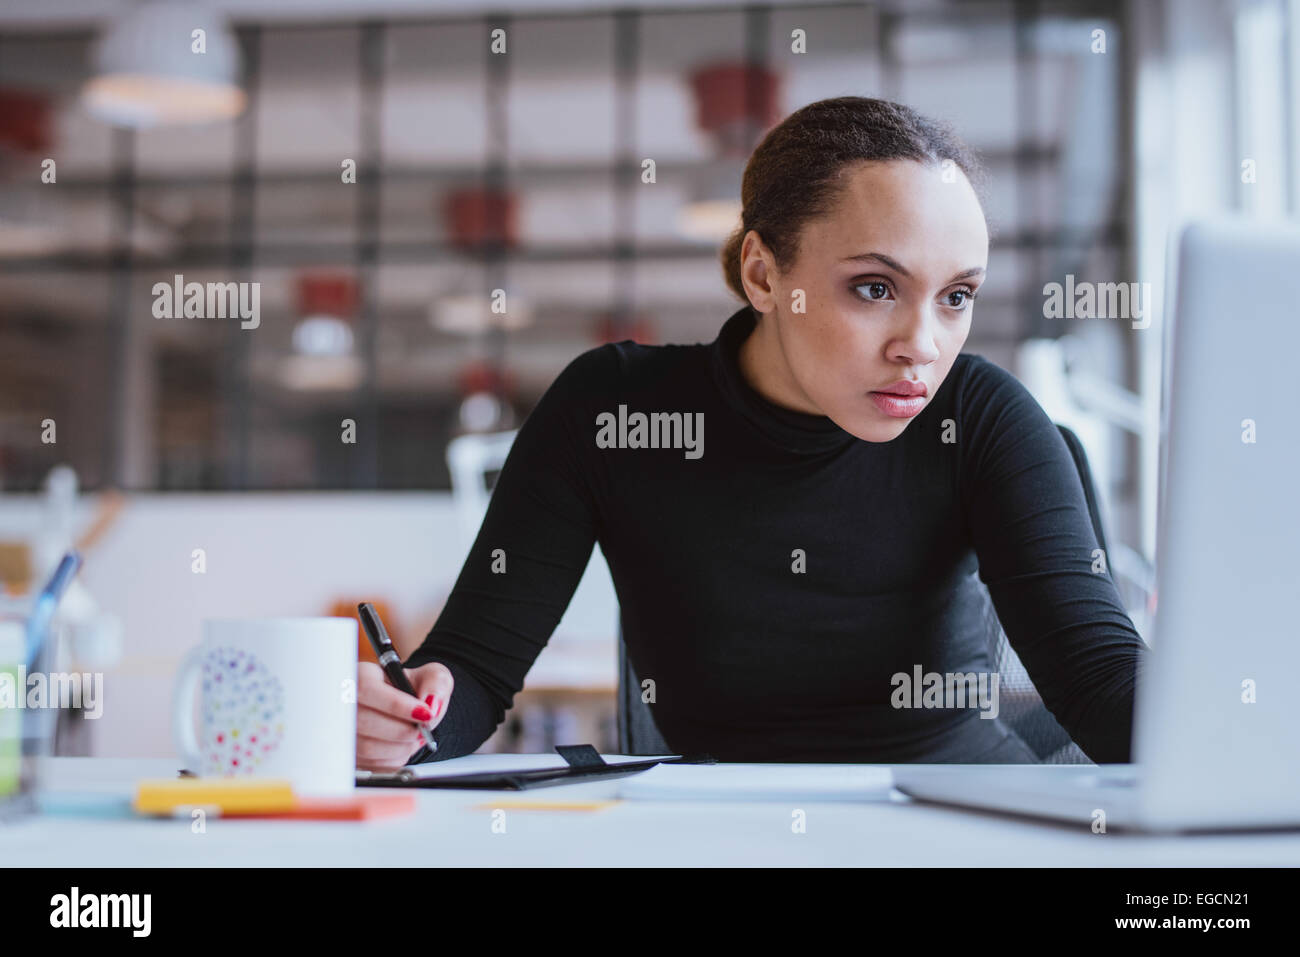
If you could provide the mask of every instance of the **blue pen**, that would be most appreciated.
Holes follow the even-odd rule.
[[[27,668],[33,669],[42,650],[55,611],[63,594],[81,566],[83,558],[74,550],[65,553],[51,577],[37,597],[27,624],[26,643]]]

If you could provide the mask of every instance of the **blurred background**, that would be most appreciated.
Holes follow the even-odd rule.
[[[1150,621],[1168,245],[1182,221],[1199,215],[1300,215],[1300,4],[1296,1],[729,3],[515,0],[508,8],[453,0],[214,0],[208,3],[0,2],[0,573],[14,615],[70,543],[86,549],[87,565],[62,614],[59,651],[64,668],[105,672],[104,717],[60,728],[62,753],[167,756],[170,679],[208,617],[348,614],[357,600],[375,601],[407,654],[430,628],[465,556],[508,436],[570,358],[603,342],[708,343],[738,303],[725,291],[716,252],[737,218],[743,162],[765,129],[806,102],[847,94],[892,98],[953,123],[989,168],[990,266],[967,347],[1019,375],[1051,415],[1083,438],[1102,497],[1114,568],[1139,631]],[[598,549],[571,607],[489,750],[537,751],[580,740],[613,751],[618,606]],[[1044,284],[1074,281],[1150,283],[1150,323],[1045,317]],[[154,284],[257,282],[261,320],[157,318]]]

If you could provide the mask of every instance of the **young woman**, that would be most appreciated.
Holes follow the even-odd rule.
[[[436,725],[437,760],[472,752],[496,729],[566,607],[598,541],[617,587],[627,650],[639,679],[652,681],[655,724],[675,753],[706,752],[723,761],[1034,762],[1036,756],[984,704],[927,696],[906,686],[917,674],[991,674],[984,582],[1003,627],[1049,709],[1089,757],[1098,762],[1129,761],[1136,670],[1145,649],[1108,576],[1093,572],[1096,543],[1074,461],[1055,426],[1016,378],[979,356],[962,353],[987,265],[988,238],[972,156],[945,128],[886,100],[845,97],[808,104],[768,133],[746,164],[741,225],[722,252],[726,282],[744,302],[709,345],[608,344],[581,354],[561,373],[519,430],[478,536],[441,616],[407,666],[419,701],[390,687],[376,666],[361,665],[357,765],[378,770],[429,758],[411,721]]]

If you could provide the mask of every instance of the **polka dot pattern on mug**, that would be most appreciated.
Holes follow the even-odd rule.
[[[203,726],[207,737],[205,749],[206,773],[228,776],[251,774],[279,745],[283,736],[283,692],[280,682],[253,654],[237,648],[220,647],[211,650],[204,656],[202,667]]]

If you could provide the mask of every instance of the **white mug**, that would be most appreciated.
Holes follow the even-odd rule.
[[[205,621],[203,640],[187,657],[179,670],[173,706],[173,729],[177,750],[189,770],[203,776],[289,779],[296,793],[319,796],[344,794],[355,787],[355,747],[358,634],[354,618],[271,618]],[[195,698],[202,704],[199,731],[195,734]]]

